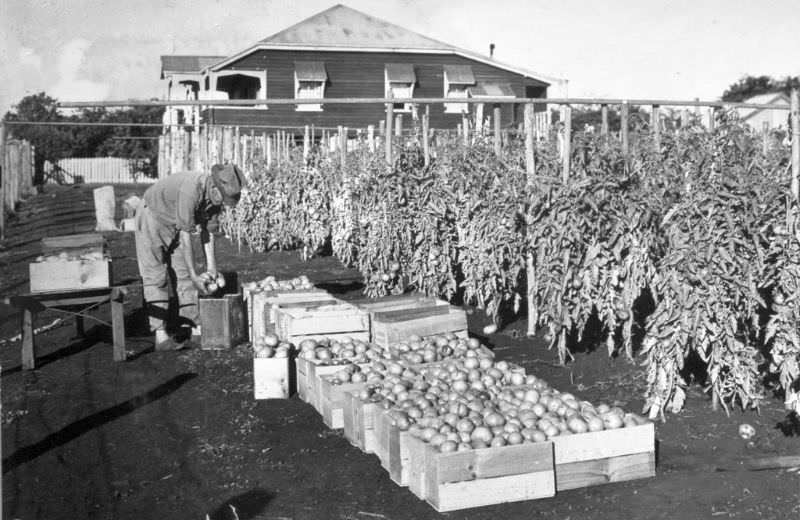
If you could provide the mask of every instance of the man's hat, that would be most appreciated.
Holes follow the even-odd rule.
[[[238,203],[244,179],[242,172],[233,164],[214,164],[211,169],[211,177],[214,184],[219,190],[223,197],[223,202],[225,205],[232,206]]]

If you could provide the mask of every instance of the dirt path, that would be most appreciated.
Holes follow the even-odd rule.
[[[20,371],[19,342],[2,345],[3,449],[3,509],[7,519],[141,519],[232,518],[247,519],[318,519],[521,518],[773,518],[800,518],[800,474],[783,470],[717,472],[742,457],[800,453],[800,430],[787,417],[779,400],[767,401],[760,416],[753,413],[713,413],[699,387],[691,390],[686,411],[656,426],[659,443],[657,476],[652,479],[566,491],[553,498],[481,508],[440,515],[406,489],[395,485],[374,455],[368,455],[351,446],[340,432],[325,428],[319,415],[299,399],[254,401],[250,357],[243,347],[226,352],[190,351],[175,353],[154,352],[134,302],[126,306],[130,360],[119,364],[111,361],[110,333],[104,326],[89,327],[86,339],[77,338],[71,321],[40,336],[40,369]],[[638,412],[645,383],[640,368],[621,360],[609,360],[602,351],[578,355],[574,363],[561,368],[539,340],[518,339],[526,325],[519,320],[488,339],[500,359],[514,360],[560,389],[594,401],[615,402]],[[220,265],[238,272],[242,282],[273,274],[284,276],[306,273],[316,280],[347,280],[355,275],[330,258],[318,258],[303,264],[296,253],[252,254],[222,240]],[[22,247],[4,251],[2,297],[18,292],[25,282],[29,250]],[[135,275],[132,235],[112,232],[110,239],[116,276]],[[0,339],[17,333],[18,322],[12,309],[0,306]],[[759,434],[751,446],[736,435],[741,422],[753,423]],[[325,286],[345,298],[360,296],[358,290],[346,284]],[[481,311],[470,312],[470,329],[477,333],[487,321]],[[38,324],[49,323],[56,316],[44,315]]]

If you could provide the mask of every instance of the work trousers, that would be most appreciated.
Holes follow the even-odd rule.
[[[149,322],[151,330],[170,329],[174,327],[199,326],[198,294],[190,277],[190,272],[184,258],[184,251],[180,244],[179,231],[158,221],[143,202],[137,209],[135,217],[135,238],[138,267],[143,283],[143,288]],[[177,305],[170,306],[170,292],[174,294]]]

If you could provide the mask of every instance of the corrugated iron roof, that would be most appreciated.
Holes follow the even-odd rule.
[[[252,46],[228,57],[212,66],[214,70],[219,70],[257,50],[274,48],[281,49],[327,51],[345,49],[357,51],[380,50],[397,53],[418,51],[458,55],[481,62],[550,84],[566,81],[495,60],[491,57],[483,55],[432,39],[391,23],[339,4],[261,40]]]
[[[188,74],[195,73],[199,73],[204,69],[224,59],[226,56],[209,56],[187,55],[163,55],[161,58],[161,63],[162,79],[165,73],[183,73]]]
[[[330,46],[352,47],[440,49],[453,47],[393,24],[339,4],[264,39],[259,43],[277,45]]]

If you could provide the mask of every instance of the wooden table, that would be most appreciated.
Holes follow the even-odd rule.
[[[84,319],[87,318],[111,326],[113,335],[113,361],[126,361],[124,314],[124,300],[127,293],[126,285],[102,288],[40,293],[30,293],[8,298],[11,304],[23,310],[22,337],[22,369],[34,369],[36,365],[36,347],[34,335],[34,325],[36,314],[46,310],[51,310],[74,316],[78,335],[84,335]],[[106,303],[110,303],[111,323],[105,322],[90,315],[89,312]]]

